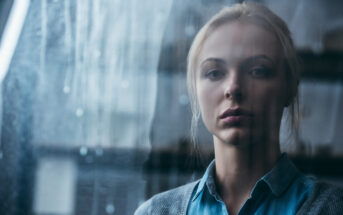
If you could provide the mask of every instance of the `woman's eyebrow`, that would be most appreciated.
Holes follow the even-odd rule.
[[[252,63],[260,59],[263,59],[268,61],[274,66],[276,65],[274,60],[266,55],[262,54],[261,55],[257,55],[249,57],[242,62],[246,63],[244,64],[249,63],[247,64]]]
[[[226,64],[226,61],[222,59],[218,58],[209,58],[205,59],[204,61],[202,61],[200,66],[202,66],[207,63],[212,62],[218,64]]]

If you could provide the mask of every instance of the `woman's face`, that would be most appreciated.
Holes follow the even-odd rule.
[[[196,78],[196,82],[197,96],[203,120],[209,131],[213,134],[215,142],[218,141],[229,144],[237,145],[259,141],[278,141],[279,135],[279,130],[283,109],[286,103],[285,94],[286,89],[282,58],[282,53],[280,45],[276,39],[271,33],[256,25],[237,21],[220,26],[212,32],[206,40],[199,56]]]

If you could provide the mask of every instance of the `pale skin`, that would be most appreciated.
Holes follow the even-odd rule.
[[[285,97],[286,93],[285,78],[282,53],[280,44],[273,34],[261,27],[251,23],[240,21],[234,21],[220,26],[213,31],[205,41],[199,56],[196,78],[196,92],[203,120],[206,126],[213,136],[216,164],[216,182],[218,191],[230,214],[237,214],[250,195],[253,188],[257,181],[270,170],[280,157],[279,134],[280,125],[283,109],[288,103]],[[241,109],[249,113],[248,117],[239,119],[233,123],[223,120],[220,116],[228,109]]]

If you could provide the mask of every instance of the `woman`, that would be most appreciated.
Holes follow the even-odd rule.
[[[191,47],[189,55],[187,77],[193,112],[193,129],[201,115],[204,123],[213,136],[215,159],[208,167],[203,177],[197,181],[157,195],[143,204],[135,214],[287,214],[336,214],[343,211],[342,203],[343,197],[342,190],[322,183],[315,182],[313,178],[307,177],[298,171],[285,154],[281,154],[279,143],[279,133],[281,120],[284,108],[288,106],[294,119],[296,97],[299,77],[295,51],[289,31],[285,23],[268,9],[261,5],[249,3],[242,3],[224,9],[214,16],[197,34]]]

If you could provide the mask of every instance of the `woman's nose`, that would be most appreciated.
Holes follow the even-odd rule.
[[[239,75],[237,72],[233,72],[228,76],[228,80],[225,83],[225,98],[238,101],[242,99],[242,90],[241,81]]]

